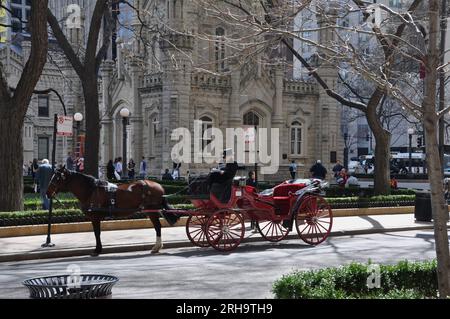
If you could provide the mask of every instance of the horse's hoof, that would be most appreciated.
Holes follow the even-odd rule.
[[[162,243],[161,245],[155,245],[151,251],[151,254],[155,254],[160,252],[160,251],[163,247]]]
[[[99,256],[101,252],[95,250],[95,251],[92,252],[90,256],[93,257],[98,257]]]

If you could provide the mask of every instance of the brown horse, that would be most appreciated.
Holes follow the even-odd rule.
[[[96,240],[96,247],[92,255],[97,257],[102,251],[102,246],[100,237],[101,231],[101,221],[106,217],[126,217],[143,210],[153,210],[170,209],[164,196],[165,192],[162,186],[156,182],[145,180],[117,186],[106,182],[100,181],[91,176],[68,170],[64,167],[56,170],[50,182],[46,195],[50,198],[54,197],[58,192],[72,192],[79,201],[82,212],[91,220]],[[157,253],[163,246],[161,239],[161,224],[159,219],[160,215],[158,212],[150,212],[148,215],[154,226],[157,238],[151,253]],[[178,220],[178,216],[171,214],[162,214],[172,226]],[[110,192],[111,188],[116,188],[114,195]],[[110,187],[109,191],[106,189]]]

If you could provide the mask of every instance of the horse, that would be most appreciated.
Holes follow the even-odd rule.
[[[69,170],[63,167],[54,172],[49,184],[46,194],[48,198],[53,198],[58,192],[69,192],[73,193],[80,203],[80,207],[83,213],[90,219],[92,223],[96,241],[96,247],[91,256],[97,256],[102,253],[101,232],[101,221],[107,217],[126,217],[143,210],[159,210],[170,225],[174,225],[180,216],[173,214],[165,214],[160,210],[171,209],[164,196],[165,192],[163,187],[157,182],[146,180],[142,180],[127,184],[117,185],[98,180],[92,176]],[[154,226],[156,233],[156,242],[151,251],[153,253],[158,253],[163,246],[161,238],[161,224],[159,218],[161,213],[157,212],[151,212],[147,214]],[[111,194],[111,188],[114,189],[115,196]]]

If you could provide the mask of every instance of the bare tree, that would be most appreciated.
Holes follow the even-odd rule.
[[[353,13],[358,12],[366,18],[370,16],[366,11],[366,4],[361,0],[346,1],[341,6],[337,3],[317,0],[313,6],[311,0],[295,1],[242,1],[226,0],[219,3],[211,0],[196,0],[208,14],[228,24],[246,31],[245,35],[227,40],[235,55],[243,54],[247,57],[271,47],[283,46],[287,48],[324,90],[331,97],[341,104],[358,110],[366,116],[369,126],[375,137],[375,173],[374,188],[376,194],[385,194],[390,192],[390,170],[389,159],[391,134],[384,126],[379,116],[379,105],[386,95],[386,90],[376,85],[366,101],[359,98],[348,98],[329,86],[320,75],[320,66],[332,64],[339,68],[349,64],[347,51],[351,48],[356,50],[350,41],[341,34],[345,32],[357,32],[370,35],[378,42],[379,51],[371,53],[379,56],[375,59],[383,65],[382,73],[389,74],[394,66],[396,48],[403,44],[402,39],[405,28],[408,24],[406,18],[414,12],[422,0],[414,0],[405,13],[394,15],[399,20],[396,29],[392,31],[392,41],[387,41],[375,25],[373,28],[361,27],[341,27],[336,24],[336,20]],[[317,28],[309,29],[296,28],[295,19],[298,14],[307,9],[313,11],[315,16],[321,20],[321,24]],[[318,49],[316,59],[308,61],[292,44],[291,39],[297,39]],[[320,42],[302,35],[307,32],[319,33],[324,30],[332,29],[335,36],[326,43]]]
[[[100,66],[110,44],[111,32],[112,27],[111,20],[111,1],[119,1],[117,0],[97,0],[95,6],[90,25],[89,33],[86,45],[86,49],[82,57],[75,51],[60,26],[58,21],[49,8],[47,11],[48,17],[48,22],[58,43],[77,74],[81,82],[85,103],[86,126],[85,165],[86,173],[96,176],[98,175],[99,158],[100,126],[99,96],[98,89],[98,74]],[[98,44],[100,36],[102,20],[108,25],[103,29],[107,31],[103,35],[103,43],[99,49]]]
[[[31,51],[18,83],[15,89],[11,89],[5,77],[2,64],[0,62],[0,136],[2,140],[0,142],[0,171],[5,172],[0,180],[0,211],[14,211],[23,209],[23,139],[22,135],[25,116],[35,87],[40,77],[46,61],[48,46],[47,21],[47,0],[31,0],[31,15],[29,23],[31,38]],[[0,3],[3,8],[3,1]]]

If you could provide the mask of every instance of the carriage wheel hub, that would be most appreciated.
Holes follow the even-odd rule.
[[[223,233],[228,235],[230,232],[230,227],[228,226],[223,226],[222,231]]]

